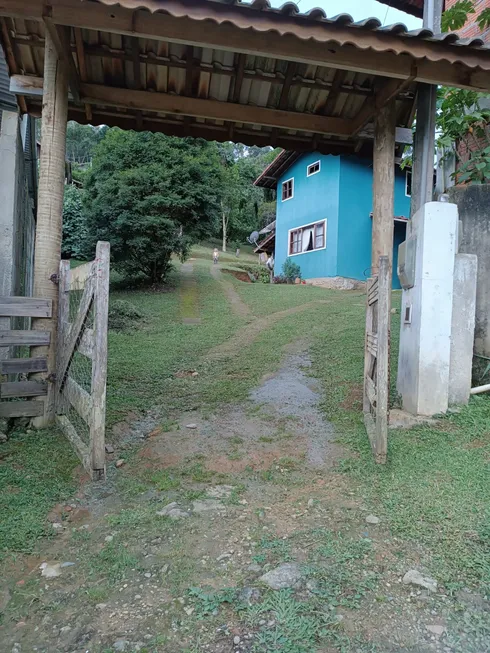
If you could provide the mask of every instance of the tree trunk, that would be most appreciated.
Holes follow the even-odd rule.
[[[227,227],[228,221],[225,213],[223,209],[222,211],[222,251],[226,253],[227,241]]]
[[[34,419],[34,426],[42,427],[52,422],[55,415],[55,385],[53,381],[56,369],[57,322],[58,312],[58,287],[52,275],[58,275],[61,256],[62,218],[64,188],[68,90],[67,76],[64,66],[58,59],[57,54],[48,30],[46,29],[44,67],[44,91],[42,107],[41,144],[37,218],[35,245],[33,296],[53,300],[52,318],[34,318],[32,325],[34,329],[50,331],[51,335],[50,347],[37,347],[32,349],[32,357],[48,356],[48,372],[38,376],[48,379],[48,393],[45,399],[44,415]]]

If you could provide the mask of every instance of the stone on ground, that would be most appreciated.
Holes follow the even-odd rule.
[[[192,502],[193,511],[197,513],[201,513],[218,510],[224,507],[221,502],[214,499],[203,499],[201,500],[196,500]]]
[[[444,632],[445,631],[445,627],[441,625],[438,625],[434,624],[432,625],[427,625],[426,628],[428,631],[437,636],[441,636]]]
[[[231,495],[233,490],[233,486],[227,485],[218,485],[208,489],[206,492],[206,496],[215,499],[222,499],[229,498]]]
[[[373,515],[368,515],[366,518],[366,522],[369,524],[376,525],[374,524],[379,524],[380,520],[379,518]]]
[[[161,510],[157,512],[157,516],[165,516],[174,519],[180,519],[189,517],[189,513],[181,509],[176,502],[171,502],[173,503],[168,504]]]
[[[300,566],[296,563],[284,563],[260,577],[259,581],[266,585],[273,590],[278,590],[292,588],[298,584],[302,577]]]
[[[48,578],[53,578],[57,577],[61,575],[61,563],[51,563],[43,562],[40,567],[42,576]]]
[[[410,584],[422,587],[432,592],[437,591],[437,581],[429,577],[423,576],[419,571],[415,570],[410,570],[404,575],[403,580],[403,584]]]

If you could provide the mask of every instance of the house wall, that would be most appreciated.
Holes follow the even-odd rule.
[[[276,240],[275,257],[275,275],[281,274],[282,265],[288,256],[289,238],[289,230],[321,220],[326,219],[326,249],[291,256],[292,260],[299,265],[304,279],[337,275],[337,230],[338,222],[340,157],[322,155],[317,153],[308,153],[298,159],[279,180],[277,190]],[[294,197],[282,202],[282,182],[294,177]],[[319,160],[321,161],[321,170],[317,173],[307,178],[307,166]]]

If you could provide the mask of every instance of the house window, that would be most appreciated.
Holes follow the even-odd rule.
[[[407,197],[411,197],[412,193],[412,171],[407,171],[406,174],[406,181],[405,194]]]
[[[289,255],[295,255],[325,248],[326,244],[326,220],[318,222],[289,231]]]
[[[288,200],[292,198],[294,193],[294,179],[292,178],[282,183],[282,201],[284,201]]]
[[[320,161],[316,161],[308,166],[307,169],[307,175],[308,177],[313,175],[319,172],[320,170]]]

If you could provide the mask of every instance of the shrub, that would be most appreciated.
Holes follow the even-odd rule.
[[[115,300],[110,302],[108,317],[108,325],[109,329],[120,331],[124,331],[135,327],[144,319],[144,313],[138,309],[135,305],[128,301],[124,300]]]
[[[282,275],[286,278],[288,282],[293,283],[296,278],[301,278],[301,273],[300,266],[292,261],[289,257],[284,262],[282,268]]]
[[[273,281],[274,284],[287,284],[288,282],[288,281],[285,276],[279,275],[278,276],[274,276]]]
[[[241,265],[240,267],[247,272],[254,278],[256,282],[266,283],[270,283],[270,272],[266,267],[258,265]]]

